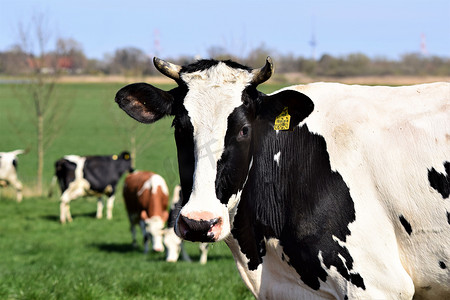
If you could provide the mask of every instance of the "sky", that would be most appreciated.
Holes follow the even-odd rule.
[[[194,56],[208,58],[209,48],[220,47],[237,56],[245,56],[253,49],[260,47],[268,50],[273,56],[277,54],[319,58],[324,54],[342,56],[354,53],[363,53],[373,58],[380,57],[396,59],[407,53],[420,53],[445,57],[450,57],[450,0],[379,0],[375,1],[353,0],[312,0],[306,1],[296,0],[156,0],[0,0],[0,51],[8,50],[19,41],[18,28],[21,23],[26,29],[34,15],[44,15],[47,22],[50,39],[47,48],[53,49],[57,38],[73,39],[80,43],[87,57],[101,59],[114,54],[115,50],[130,47],[139,48],[150,56],[156,55],[164,59],[182,56]],[[313,38],[316,43],[314,48],[310,45]]]

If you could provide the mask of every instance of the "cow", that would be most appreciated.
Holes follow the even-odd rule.
[[[181,187],[178,185],[174,188],[170,211],[169,212],[168,225],[164,232],[164,237],[163,242],[167,250],[166,259],[167,262],[177,262],[180,254],[181,253],[184,261],[192,262],[188,254],[184,249],[183,240],[175,234],[174,228],[177,217],[181,208],[181,203],[180,199],[182,196],[181,191]],[[209,245],[208,243],[199,243],[200,256],[199,261],[200,264],[206,264]]]
[[[116,186],[122,175],[126,172],[133,172],[130,153],[125,151],[118,155],[91,156],[67,155],[55,162],[55,177],[59,184],[61,190],[60,205],[60,221],[63,225],[67,221],[72,223],[72,217],[70,211],[70,201],[83,196],[98,196],[96,218],[101,219],[103,216],[103,204],[102,195],[108,196],[107,203],[107,219],[112,219],[112,213],[115,197]]]
[[[132,235],[132,241],[133,247],[137,247],[135,225],[140,225],[144,241],[144,253],[148,253],[150,238],[152,241],[152,247],[155,252],[164,252],[163,237],[163,228],[168,219],[169,190],[165,181],[160,175],[149,171],[137,171],[128,175],[125,180],[123,190],[123,196],[130,223],[130,228]]]
[[[274,71],[270,57],[262,68],[252,69],[232,61],[201,60],[182,67],[154,57],[154,64],[160,72],[176,81],[177,87],[167,92],[146,83],[136,83],[125,86],[117,92],[115,100],[122,109],[137,121],[150,124],[165,116],[172,116],[177,151],[183,202],[175,227],[176,234],[184,239],[203,242],[225,241],[230,248],[242,278],[255,297],[263,299],[444,299],[450,299],[450,201],[449,197],[450,155],[450,83],[445,82],[396,87],[347,85],[321,82],[289,87],[266,95],[257,90],[257,86],[269,79]]]
[[[22,192],[23,186],[21,182],[17,176],[17,156],[26,152],[23,150],[16,150],[8,152],[0,152],[0,185],[4,186],[11,185],[16,191],[16,202],[22,202],[23,196]]]

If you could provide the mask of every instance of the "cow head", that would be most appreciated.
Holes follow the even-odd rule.
[[[134,170],[132,166],[132,162],[130,153],[126,151],[124,151],[118,155],[113,155],[112,158],[115,161],[117,161],[118,167],[118,171],[122,174],[125,172],[133,172]]]
[[[180,237],[193,241],[213,242],[224,239],[231,232],[233,218],[252,163],[252,153],[258,146],[258,128],[261,123],[273,123],[276,117],[287,107],[291,118],[290,126],[291,130],[312,111],[312,101],[303,94],[290,90],[283,91],[270,95],[265,95],[257,90],[257,86],[270,78],[273,72],[272,60],[268,57],[264,67],[254,70],[231,61],[202,60],[187,66],[182,67],[154,58],[156,69],[177,82],[178,86],[170,91],[165,91],[145,83],[130,84],[118,91],[115,100],[122,109],[135,119],[144,123],[152,123],[165,116],[174,116],[173,123],[178,154],[179,170],[183,196],[182,207],[175,226],[175,231]]]

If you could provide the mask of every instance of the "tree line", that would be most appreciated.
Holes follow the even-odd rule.
[[[273,56],[278,74],[289,73],[301,73],[308,76],[329,76],[336,77],[359,76],[382,76],[391,75],[414,76],[450,76],[450,57],[426,56],[419,53],[406,53],[396,60],[383,57],[372,58],[362,53],[353,53],[341,56],[326,54],[317,59],[308,58],[303,56],[295,56],[291,54],[280,54],[261,46],[251,51],[244,57],[238,57],[227,52],[225,48],[213,46],[208,49],[208,58],[223,59],[233,59],[250,66],[257,67],[262,64],[267,56]],[[152,57],[136,47],[128,47],[117,49],[111,54],[106,54],[103,59],[91,59],[86,56],[80,43],[72,39],[58,39],[54,49],[41,54],[38,61],[35,54],[28,52],[19,45],[12,47],[6,51],[0,52],[0,75],[28,75],[36,70],[37,66],[32,64],[38,62],[43,65],[38,66],[41,71],[48,72],[63,72],[67,74],[96,75],[117,75],[134,76],[155,75],[159,74],[153,66]],[[195,56],[167,57],[163,58],[182,65],[197,60]]]

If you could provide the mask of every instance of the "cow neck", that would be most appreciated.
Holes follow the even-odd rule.
[[[334,265],[340,274],[359,287],[365,288],[363,280],[359,274],[350,273],[353,267],[353,260],[343,243],[350,232],[348,225],[355,220],[354,205],[347,186],[339,173],[332,171],[324,137],[309,132],[306,124],[292,131],[274,131],[270,124],[261,122],[254,127],[256,133],[252,144],[253,163],[247,183],[243,190],[234,221],[232,235],[238,242],[241,250],[248,259],[248,270],[254,270],[263,262],[266,251],[266,241],[270,238],[279,239],[284,253],[280,259],[292,266],[307,285],[316,290],[320,287],[320,280],[325,281],[328,273],[321,267],[321,259],[327,267]],[[345,266],[342,259],[338,256],[345,257]]]

